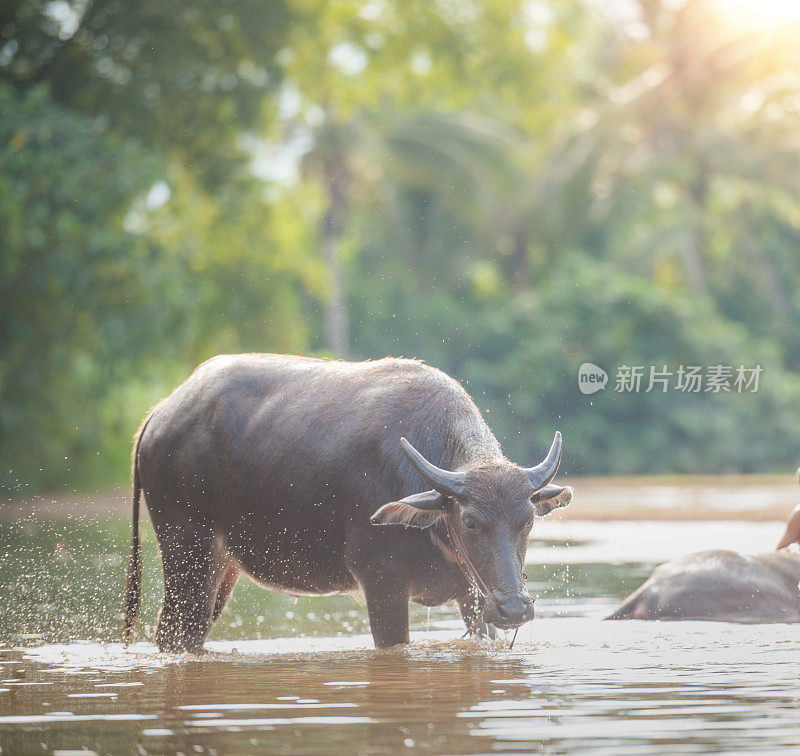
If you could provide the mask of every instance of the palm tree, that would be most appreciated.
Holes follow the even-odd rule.
[[[326,346],[334,354],[345,356],[349,350],[347,293],[344,284],[342,244],[345,237],[354,232],[351,223],[354,204],[379,214],[386,229],[394,232],[386,246],[414,261],[419,252],[409,245],[407,229],[402,227],[407,217],[398,202],[410,187],[418,187],[429,193],[452,194],[453,187],[468,187],[475,211],[490,214],[498,203],[499,185],[509,180],[507,153],[517,146],[519,137],[475,115],[431,112],[414,114],[376,113],[362,111],[345,122],[337,124],[329,115],[314,133],[312,148],[303,160],[304,175],[315,177],[324,190],[326,206],[320,225],[321,245],[328,274],[328,297],[325,309]]]

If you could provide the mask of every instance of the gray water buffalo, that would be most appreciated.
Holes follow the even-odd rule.
[[[704,620],[749,623],[800,622],[800,552],[790,547],[800,539],[800,506],[789,517],[785,531],[774,552],[749,556],[732,551],[716,550],[695,553],[680,557],[657,567],[645,583],[630,595],[608,619],[683,620]]]
[[[527,469],[509,462],[469,396],[459,384],[441,372],[414,360],[392,359],[355,363],[281,355],[221,355],[201,364],[188,379],[149,413],[135,439],[133,467],[133,535],[125,592],[125,639],[131,639],[140,601],[139,500],[143,493],[161,550],[165,593],[154,639],[162,651],[176,652],[200,650],[242,572],[264,587],[299,596],[363,591],[375,645],[385,647],[409,641],[408,601],[430,606],[456,600],[469,632],[484,633],[487,625],[514,629],[534,617],[533,601],[523,583],[524,555],[533,519],[570,502],[572,491],[552,483],[560,462],[562,444],[559,432],[543,462]]]
[[[724,550],[713,550],[686,555],[657,567],[645,583],[627,598],[608,619],[679,620],[703,620],[747,623],[800,622],[800,592],[797,585],[800,580],[800,554],[784,550],[751,556]]]

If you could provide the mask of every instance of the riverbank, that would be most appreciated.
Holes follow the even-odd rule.
[[[664,476],[642,477],[560,478],[559,483],[572,485],[576,493],[569,508],[555,511],[549,519],[556,521],[569,520],[710,520],[766,521],[785,520],[795,505],[800,504],[800,489],[795,476],[726,475],[722,476]],[[79,495],[51,494],[28,498],[15,498],[0,503],[0,519],[15,519],[28,516],[65,517],[109,516],[128,516],[131,508],[129,490],[120,487],[112,490]]]

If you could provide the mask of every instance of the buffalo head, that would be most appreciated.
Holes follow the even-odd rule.
[[[534,467],[522,468],[504,459],[481,460],[456,471],[445,470],[434,465],[405,439],[401,439],[403,451],[416,472],[432,489],[383,505],[371,518],[373,524],[426,528],[444,521],[450,543],[474,589],[483,597],[483,621],[502,628],[516,628],[534,617],[533,599],[528,593],[522,580],[527,541],[535,516],[543,516],[556,508],[566,506],[572,498],[572,489],[551,484],[560,464],[562,443],[560,433],[556,432],[551,448],[543,461]]]

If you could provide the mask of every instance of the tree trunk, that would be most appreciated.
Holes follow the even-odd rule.
[[[325,311],[325,332],[327,349],[339,357],[346,357],[349,344],[346,295],[344,290],[341,254],[341,243],[345,213],[344,187],[339,184],[332,172],[327,172],[329,204],[323,220],[322,239],[323,250],[328,272],[328,292]]]
[[[691,232],[691,242],[684,250],[684,263],[689,285],[696,295],[703,296],[707,295],[708,291],[706,260],[708,241],[707,215],[708,211],[708,173],[703,161],[698,161],[698,176],[690,187],[690,193],[693,203],[696,217]]]

